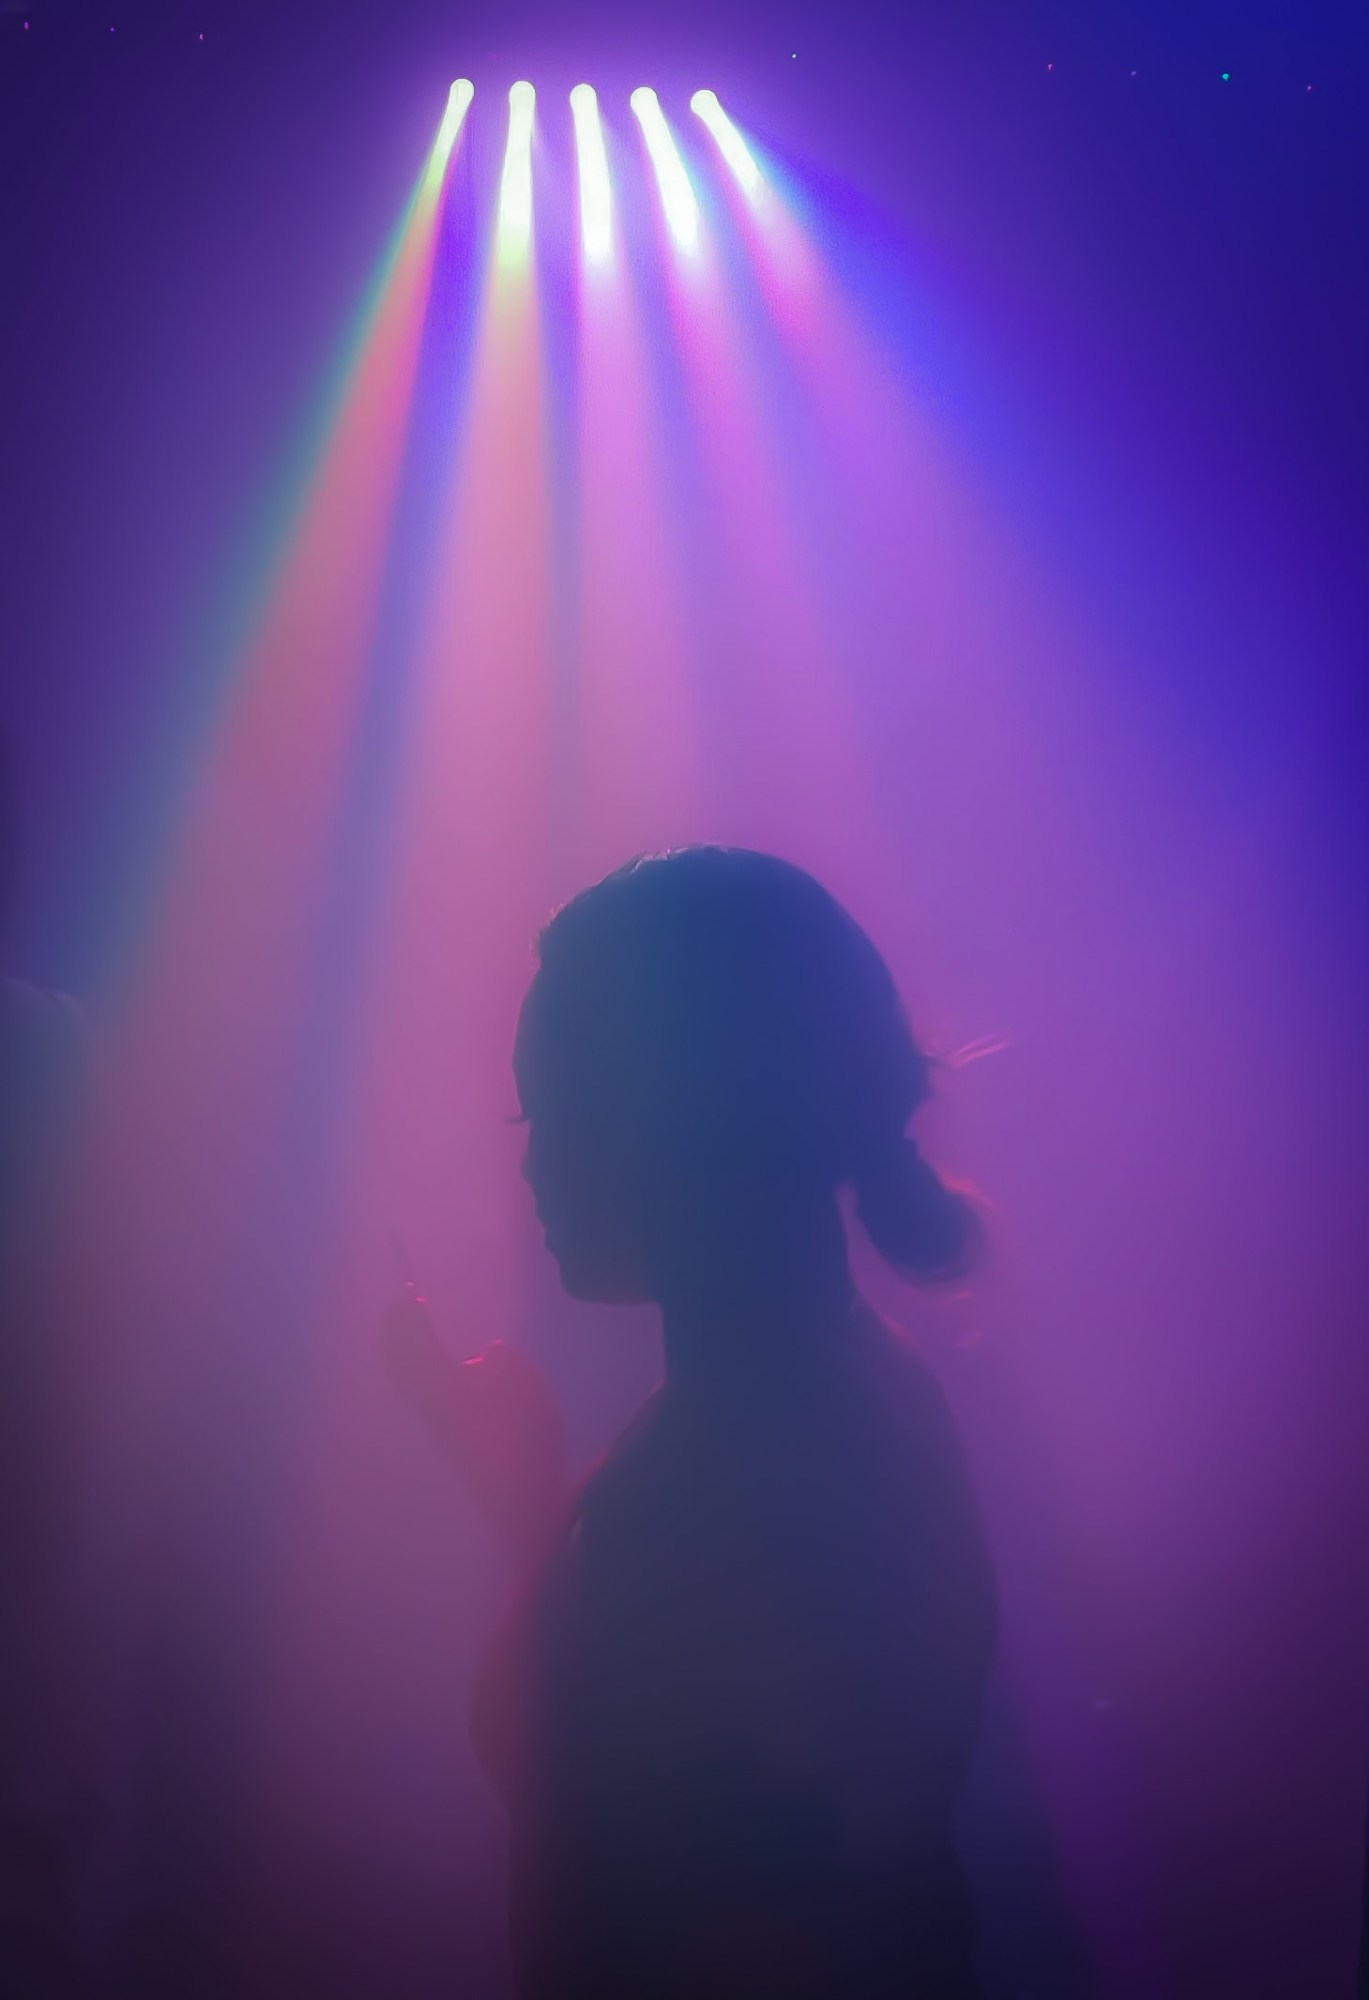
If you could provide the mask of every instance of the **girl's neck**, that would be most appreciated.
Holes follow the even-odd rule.
[[[726,1217],[683,1237],[660,1289],[667,1379],[672,1384],[703,1378],[722,1379],[786,1371],[843,1333],[855,1302],[843,1223],[833,1195],[829,1194],[761,1213],[734,1207]]]

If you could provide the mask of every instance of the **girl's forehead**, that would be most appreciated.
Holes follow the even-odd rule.
[[[534,977],[521,1005],[516,1026],[512,1059],[515,1079],[520,1095],[524,1095],[533,1080],[538,1064],[538,1045],[541,1039],[540,1030],[538,992],[539,974]]]
[[[544,1100],[549,1088],[555,1086],[557,1075],[568,1067],[564,1060],[558,1062],[554,1014],[549,1006],[545,972],[538,970],[521,1005],[515,1035],[513,1061],[515,1081],[525,1114],[533,1108],[530,1099]]]

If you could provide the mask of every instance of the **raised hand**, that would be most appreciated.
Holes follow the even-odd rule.
[[[521,1568],[537,1562],[555,1531],[568,1494],[563,1416],[553,1388],[535,1361],[498,1339],[471,1360],[457,1361],[440,1341],[426,1301],[414,1285],[407,1285],[382,1320],[382,1349],[394,1378],[453,1462],[459,1478],[512,1560]]]

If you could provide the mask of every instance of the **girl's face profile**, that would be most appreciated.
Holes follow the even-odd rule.
[[[564,1290],[578,1300],[620,1303],[643,1302],[651,1296],[644,1241],[642,1176],[632,1169],[627,1134],[616,1128],[606,1096],[593,1090],[580,1064],[552,1031],[539,978],[533,984],[520,1017],[514,1064],[519,1097],[528,1132],[523,1168],[547,1246],[558,1265]]]

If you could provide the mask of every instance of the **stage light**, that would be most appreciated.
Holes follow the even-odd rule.
[[[748,197],[754,199],[761,187],[761,173],[743,138],[722,107],[715,92],[706,89],[695,92],[690,101],[691,108],[709,130],[739,184]]]
[[[699,213],[697,200],[655,91],[642,86],[631,93],[630,105],[640,124],[655,170],[668,226],[678,245],[685,250],[694,250],[698,240]]]
[[[440,188],[449,159],[474,94],[474,84],[467,79],[459,79],[451,85],[446,107],[432,146],[424,187],[430,198]]]
[[[577,150],[582,246],[586,261],[602,263],[610,257],[612,246],[610,212],[610,191],[606,153],[596,94],[592,86],[582,83],[571,90],[570,99],[574,121]]]
[[[452,83],[446,107],[437,137],[437,147],[449,152],[454,142],[474,95],[474,84],[468,79],[461,78]]]
[[[522,81],[513,83],[509,92],[509,126],[501,190],[499,218],[501,243],[516,250],[525,246],[531,230],[532,210],[531,154],[535,104],[535,89],[531,83]]]

